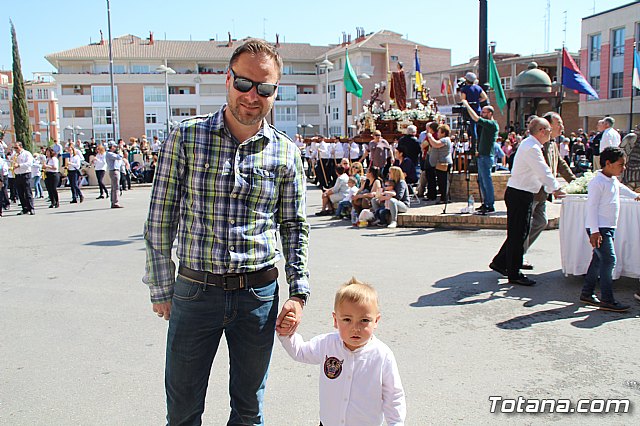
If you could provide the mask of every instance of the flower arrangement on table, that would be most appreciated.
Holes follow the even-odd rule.
[[[592,171],[585,172],[581,177],[576,179],[571,182],[566,186],[565,185],[564,191],[568,194],[587,194],[588,190],[588,185],[595,175]]]

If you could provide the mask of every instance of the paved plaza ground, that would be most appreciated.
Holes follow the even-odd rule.
[[[581,277],[564,277],[560,271],[559,231],[545,231],[527,256],[536,268],[530,275],[539,282],[535,287],[513,287],[486,266],[506,236],[502,230],[437,230],[426,228],[349,228],[346,223],[312,215],[320,205],[320,192],[310,185],[308,207],[311,230],[310,263],[312,294],[299,331],[306,338],[332,330],[332,299],[337,286],[353,275],[376,286],[380,294],[382,319],[376,335],[394,350],[407,396],[407,425],[490,424],[637,424],[640,413],[640,373],[638,353],[640,305],[631,298],[639,281],[625,278],[615,282],[620,301],[633,305],[630,314],[603,312],[578,304]],[[165,411],[163,372],[167,323],[152,312],[147,289],[141,282],[145,256],[142,229],[151,188],[139,187],[122,195],[123,210],[110,210],[108,200],[96,200],[96,190],[87,188],[84,204],[69,204],[69,191],[62,191],[60,209],[46,209],[43,201],[38,199],[36,216],[16,216],[16,207],[0,218],[3,251],[0,261],[0,425],[162,425]],[[276,342],[266,394],[265,410],[267,425],[318,425],[318,367],[294,363]],[[630,414],[490,414],[490,397],[535,399],[631,399]],[[224,425],[228,416],[227,377],[228,358],[223,344],[212,369],[204,425]],[[281,301],[286,295],[286,284],[281,280]]]

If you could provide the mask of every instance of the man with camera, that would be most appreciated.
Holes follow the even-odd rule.
[[[492,106],[488,105],[484,106],[481,111],[479,116],[466,99],[462,99],[462,105],[466,108],[469,115],[474,122],[482,128],[479,139],[475,145],[477,158],[478,180],[483,199],[483,203],[477,210],[478,213],[483,215],[495,212],[494,201],[495,203],[494,190],[491,176],[491,172],[493,165],[493,148],[498,136],[499,128],[498,123],[493,119],[494,111]]]

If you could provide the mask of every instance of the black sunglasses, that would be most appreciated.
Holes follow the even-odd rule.
[[[231,75],[233,78],[233,87],[237,90],[243,93],[248,93],[255,85],[258,95],[265,97],[271,97],[275,92],[279,84],[263,83],[258,83],[246,78],[240,77],[236,75],[232,68],[229,68]]]

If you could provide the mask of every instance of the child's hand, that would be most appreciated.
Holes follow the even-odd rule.
[[[599,232],[595,232],[590,235],[590,243],[593,248],[599,248],[601,244],[602,240],[602,237],[600,233]]]
[[[277,334],[282,336],[284,335],[288,335],[290,329],[296,322],[295,312],[290,312],[283,318],[282,322],[276,327]]]

